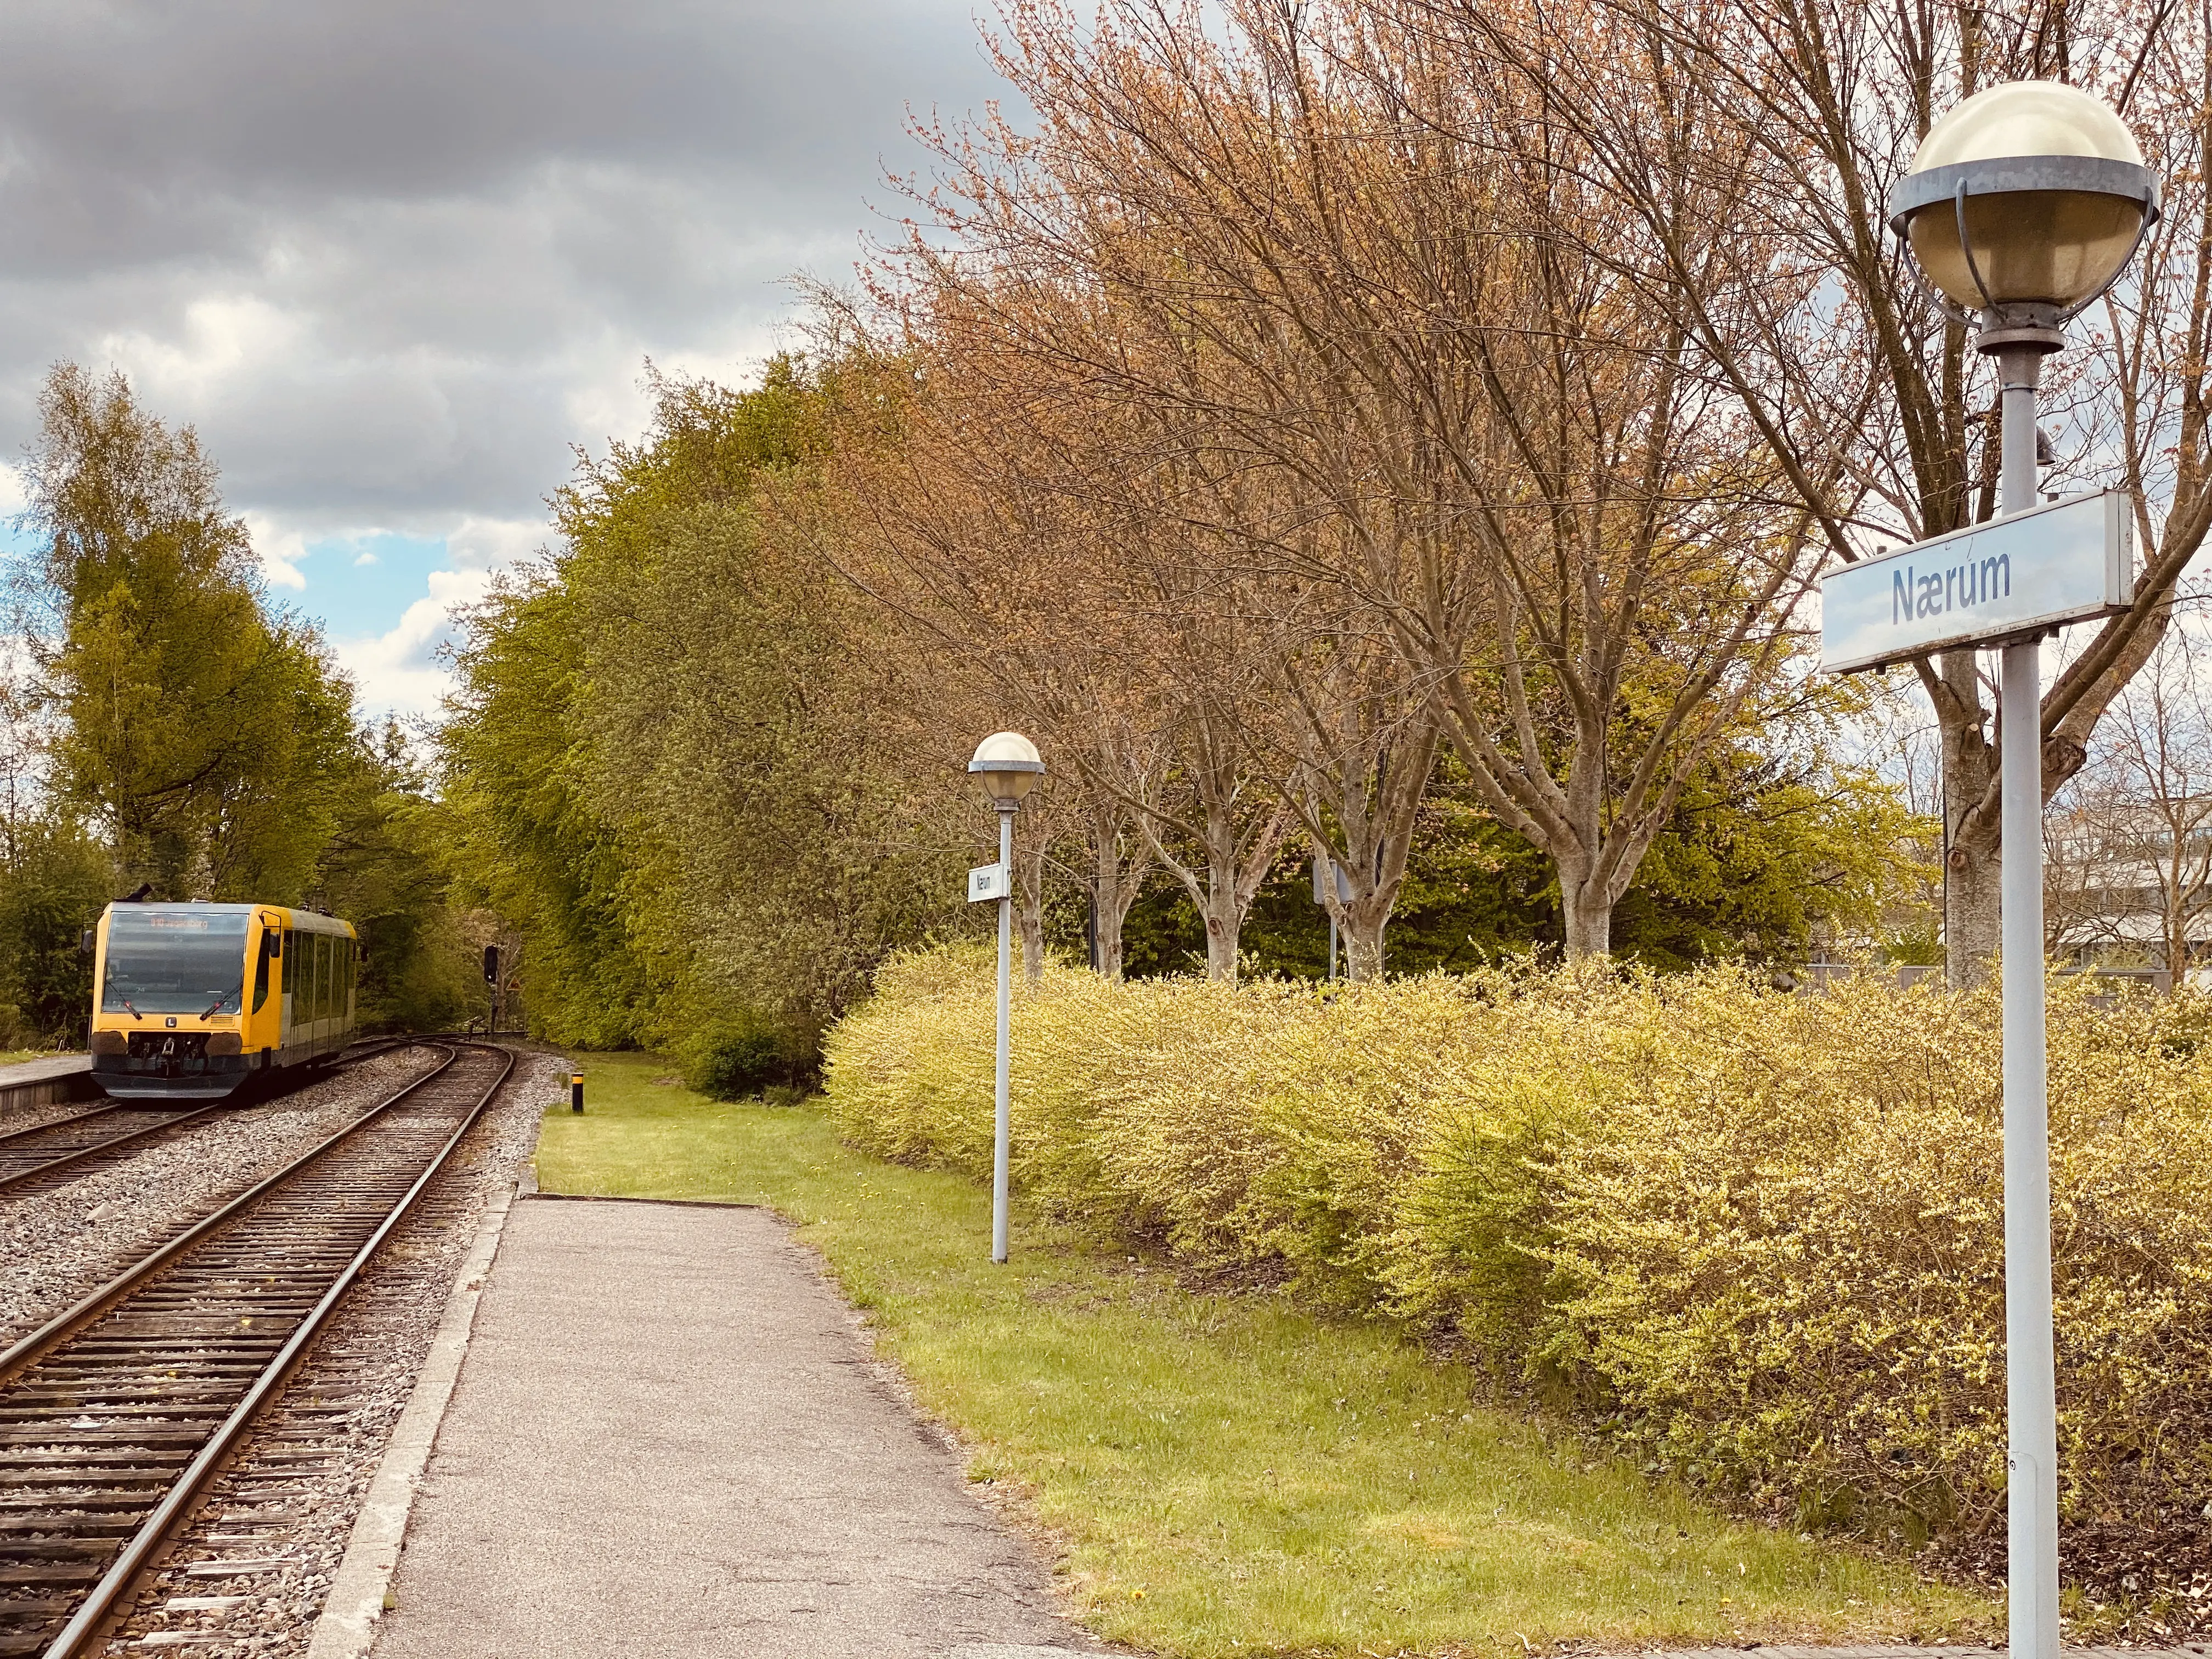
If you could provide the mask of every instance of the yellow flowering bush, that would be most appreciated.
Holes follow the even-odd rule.
[[[1059,968],[1016,998],[1014,1180],[1034,1202],[1115,1237],[1150,1241],[1195,1267],[1273,1274],[1311,1297],[1460,1336],[1501,1372],[1555,1389],[1651,1459],[1812,1522],[1976,1535],[2002,1516],[2004,1474],[2000,1037],[1995,992],[1897,991],[1869,979],[1818,997],[1781,994],[1726,969],[1661,980],[1504,971],[1351,988],[1163,981],[1115,984]],[[2081,981],[2053,979],[2049,1056],[2064,1505],[2077,1523],[2162,1508],[2195,1515],[2212,1492],[2212,1124],[2201,999],[2098,1003]],[[878,1156],[984,1174],[991,1154],[993,1025],[988,953],[949,950],[904,957],[882,972],[876,997],[831,1034],[827,1095],[842,1135]]]

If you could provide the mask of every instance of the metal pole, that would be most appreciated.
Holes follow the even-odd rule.
[[[2003,1139],[2008,1441],[2008,1648],[2014,1659],[2057,1659],[2059,1648],[2055,1379],[2047,1115],[2041,821],[2039,646],[2031,641],[2002,647],[2001,681],[2001,892],[2003,1050]],[[2032,508],[2038,499],[2035,404],[2041,352],[2012,345],[1997,354],[2002,390],[2001,510],[2008,514]]]
[[[1326,979],[1332,982],[1336,979],[1339,947],[1338,925],[1334,913],[1331,911],[1328,915],[1328,963]]]
[[[1008,1260],[1010,1112],[1011,946],[1012,927],[1012,863],[1014,802],[1000,805],[1000,863],[1007,884],[1007,893],[1000,900],[999,916],[993,1232],[992,1261],[1001,1264]]]

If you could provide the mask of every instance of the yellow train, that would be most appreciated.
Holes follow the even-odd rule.
[[[350,1042],[356,1026],[356,987],[362,951],[351,923],[313,912],[264,904],[118,902],[105,910],[94,936],[94,995],[89,1042],[94,1079],[110,1097],[220,1098],[261,1073],[325,1061]]]

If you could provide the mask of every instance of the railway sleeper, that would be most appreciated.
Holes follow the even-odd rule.
[[[89,1651],[127,1603],[122,1598],[194,1506],[255,1407],[271,1399],[319,1319],[446,1159],[514,1068],[511,1054],[454,1048],[440,1066],[155,1255],[144,1264],[8,1354],[13,1380],[0,1389],[0,1659],[15,1652],[64,1659]],[[313,1491],[300,1480],[332,1467],[326,1453],[278,1437],[267,1474],[234,1476],[264,1520],[280,1520],[283,1501]],[[274,1559],[190,1564],[185,1576],[211,1578],[295,1570],[301,1564]],[[7,1597],[7,1589],[76,1587],[90,1596],[82,1606]]]

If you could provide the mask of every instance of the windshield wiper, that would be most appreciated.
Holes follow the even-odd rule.
[[[128,999],[121,999],[122,1005],[132,1016],[136,1019],[143,1020],[143,1017],[135,1007]]]
[[[240,993],[227,989],[199,1017],[204,1020],[214,1015],[224,1004]]]

